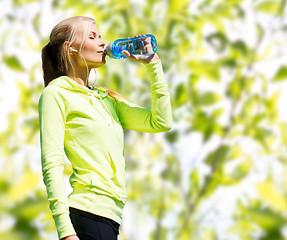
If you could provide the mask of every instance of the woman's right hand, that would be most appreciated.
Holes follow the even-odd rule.
[[[81,240],[76,236],[78,235],[70,235],[72,236],[68,236],[61,239],[62,240]]]

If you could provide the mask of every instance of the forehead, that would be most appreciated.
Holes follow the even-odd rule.
[[[98,36],[99,35],[100,35],[97,27],[95,23],[92,23],[89,28],[88,30],[87,28],[87,34],[94,34]]]
[[[98,29],[95,23],[92,23],[90,26],[89,32],[90,31],[91,32],[92,31],[98,33],[99,33]]]
[[[100,35],[96,25],[95,22],[90,23],[84,22],[81,23],[83,24],[78,25],[78,27],[76,35],[75,42],[80,44],[80,42],[82,42],[86,40],[89,36],[91,34],[98,36]]]
[[[77,37],[85,37],[86,34],[90,34],[92,32],[97,34],[98,35],[99,33],[98,29],[95,23],[94,22],[90,23],[86,22],[83,22],[79,24],[77,28]]]

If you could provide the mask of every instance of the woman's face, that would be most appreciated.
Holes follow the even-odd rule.
[[[88,37],[86,40],[85,44],[81,51],[81,54],[84,59],[85,57],[85,60],[89,68],[96,68],[101,66],[105,64],[106,60],[105,59],[104,49],[105,47],[105,43],[101,38],[101,36],[94,22],[89,29]],[[72,45],[72,47],[78,51],[82,42],[82,33],[79,33],[75,41]],[[82,62],[82,59],[78,59],[81,60],[78,62]]]

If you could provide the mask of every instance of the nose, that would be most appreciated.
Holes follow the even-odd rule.
[[[101,43],[100,41],[99,46],[104,48],[106,44],[105,45],[105,41],[101,40]]]

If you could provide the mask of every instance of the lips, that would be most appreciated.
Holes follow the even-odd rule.
[[[105,54],[104,51],[98,51],[99,54],[103,54],[104,55]]]

